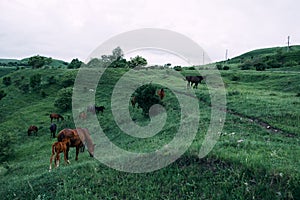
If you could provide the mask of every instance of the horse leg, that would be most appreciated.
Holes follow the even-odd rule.
[[[52,161],[55,154],[52,154],[50,158],[50,161],[49,172],[52,170]]]
[[[68,151],[64,150],[64,160],[66,164],[70,164],[70,161],[68,160],[66,154],[67,156],[67,152]]]
[[[60,155],[61,154],[57,152],[55,160],[56,162],[55,163],[55,167],[59,167]]]
[[[75,160],[77,161],[78,159],[79,150],[79,146],[76,146],[76,156]]]

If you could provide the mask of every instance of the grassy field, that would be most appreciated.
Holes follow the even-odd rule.
[[[195,92],[199,104],[200,116],[198,132],[193,142],[186,152],[177,160],[168,166],[156,171],[147,173],[130,173],[118,171],[108,167],[95,159],[89,157],[87,152],[81,153],[78,161],[74,161],[75,151],[71,148],[70,157],[71,165],[62,164],[58,169],[48,172],[51,144],[56,140],[50,138],[50,133],[48,129],[50,124],[49,113],[61,111],[53,106],[57,93],[64,85],[63,80],[78,71],[62,68],[30,69],[10,70],[0,68],[1,82],[0,89],[6,92],[7,96],[1,100],[0,134],[11,137],[14,150],[7,159],[3,160],[0,166],[0,194],[3,199],[300,199],[300,72],[287,70],[275,72],[268,71],[258,72],[253,70],[245,71],[234,69],[221,72],[227,94],[227,107],[225,124],[219,139],[213,149],[206,157],[199,159],[198,154],[210,122],[211,112],[209,92],[205,83],[201,84]],[[127,71],[123,69],[108,69],[103,75],[98,84],[95,97],[96,104],[105,106],[107,110],[97,116],[105,134],[113,143],[123,149],[134,152],[152,152],[170,142],[178,130],[180,119],[180,109],[175,94],[166,88],[166,97],[163,101],[168,115],[165,125],[161,131],[153,137],[142,139],[129,136],[120,129],[115,122],[111,109],[111,97],[115,84]],[[30,76],[41,73],[42,79],[41,89],[46,95],[42,96],[40,92],[30,91],[24,95],[17,85],[28,83]],[[168,69],[162,77],[162,84],[172,83],[173,87],[188,92],[185,81],[172,78],[172,70]],[[128,103],[128,108],[132,117],[138,125],[146,126],[150,121],[143,117],[141,110],[132,108]],[[63,128],[74,128],[72,111],[60,113],[67,119],[58,123],[59,131]],[[32,124],[36,124],[39,128],[38,136],[27,137],[27,127]],[[11,76],[12,84],[8,86],[1,84],[4,76]],[[144,70],[145,76],[139,79],[148,78],[144,81],[150,83],[152,78],[148,70]],[[196,74],[195,70],[186,70],[182,74]],[[53,75],[56,81],[50,85],[49,80]]]

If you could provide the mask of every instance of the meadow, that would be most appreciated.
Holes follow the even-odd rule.
[[[226,113],[226,121],[216,145],[208,155],[200,159],[198,154],[210,122],[212,107],[208,88],[204,81],[195,89],[186,89],[186,82],[173,76],[174,69],[160,70],[163,72],[160,86],[171,84],[177,89],[187,94],[191,91],[195,93],[200,112],[198,130],[195,138],[186,152],[173,163],[156,171],[144,173],[129,173],[110,168],[96,159],[90,157],[86,151],[79,154],[79,160],[75,161],[75,150],[71,148],[70,157],[71,165],[66,165],[62,162],[59,168],[48,171],[51,152],[51,145],[56,140],[50,137],[50,113],[57,112],[64,116],[65,120],[57,123],[59,129],[75,127],[72,111],[62,111],[54,105],[58,91],[65,87],[68,80],[75,78],[78,69],[67,69],[63,67],[49,67],[37,69],[24,68],[19,69],[4,67],[0,68],[1,81],[0,90],[4,90],[7,94],[1,101],[0,126],[1,144],[8,140],[12,144],[2,149],[0,171],[0,195],[2,199],[300,199],[300,71],[283,68],[276,71],[269,69],[265,71],[241,70],[233,62],[228,70],[220,70],[226,91],[227,109],[221,111]],[[111,98],[115,84],[128,70],[124,69],[107,69],[99,81],[95,95],[95,103],[106,107],[104,114],[98,114],[97,118],[106,136],[113,144],[132,152],[152,152],[169,143],[179,129],[180,119],[180,107],[175,93],[166,87],[166,96],[163,102],[168,115],[166,122],[161,131],[153,137],[142,139],[127,135],[116,124],[112,111]],[[18,86],[28,83],[30,77],[35,74],[40,74],[42,78],[40,91],[30,90],[26,93]],[[150,121],[143,116],[141,109],[133,109],[129,103],[124,102],[128,107],[132,119],[141,126],[146,126]],[[27,127],[35,123],[39,128],[38,136],[27,136]],[[157,74],[147,76],[150,70],[139,70],[146,75],[139,77],[148,84]],[[204,69],[196,70],[183,69],[182,74],[198,74]],[[3,77],[11,77],[12,83],[6,87],[2,82]],[[95,141],[96,145],[101,145],[101,141]]]

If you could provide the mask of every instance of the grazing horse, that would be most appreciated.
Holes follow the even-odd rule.
[[[131,103],[133,107],[134,109],[137,102],[136,101],[136,96],[132,96],[130,102],[131,100]]]
[[[194,88],[198,89],[197,88],[198,84],[201,83],[202,79],[203,81],[205,77],[203,76],[186,76],[185,79],[187,82],[188,80],[187,87],[192,87],[194,83]]]
[[[104,113],[103,112],[105,108],[104,106],[95,106],[95,110],[98,114],[98,112]]]
[[[87,113],[83,111],[79,114],[79,118],[83,120],[87,119]]]
[[[70,139],[65,139],[61,142],[54,142],[52,146],[52,154],[50,158],[50,162],[49,171],[51,171],[52,167],[52,161],[55,155],[54,164],[55,162],[55,167],[59,167],[60,155],[60,153],[64,153],[64,160],[66,164],[70,164],[69,160],[67,158],[67,147],[70,142]]]
[[[159,89],[157,93],[160,98],[161,101],[165,96],[165,93],[163,88],[160,89],[160,91]]]
[[[57,119],[57,123],[59,120],[59,119],[64,120],[64,117],[59,114],[55,113],[51,113],[53,114],[50,114],[51,122],[52,124],[53,119]]]
[[[91,105],[87,107],[87,112],[90,112],[94,114],[96,113],[95,109],[95,105]]]
[[[28,132],[28,136],[30,136],[32,132],[36,133],[34,134],[37,135],[38,130],[37,126],[31,125],[28,129],[27,134]]]
[[[88,151],[91,157],[95,156],[94,155],[94,145],[90,136],[88,129],[84,128],[79,128],[75,129],[64,129],[60,131],[57,137],[58,139],[58,141],[62,141],[65,139],[70,139],[70,143],[67,146],[67,151],[66,156],[68,160],[68,156],[69,148],[71,147],[75,147],[76,149],[76,155],[75,160],[78,160],[79,149],[85,146],[86,145],[88,149]]]
[[[51,138],[51,134],[54,139],[55,137],[56,132],[57,128],[57,125],[53,123],[51,124],[49,130],[50,128],[50,136]]]

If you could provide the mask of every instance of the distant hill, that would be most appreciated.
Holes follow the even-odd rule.
[[[24,58],[20,60],[16,59],[14,59],[0,58],[0,66],[9,67],[24,66],[28,66],[28,61],[30,57],[26,58]],[[52,58],[52,62],[48,65],[54,67],[64,67],[68,65],[69,63],[65,61],[61,60],[55,59]]]
[[[228,63],[239,63],[244,60],[251,59],[259,57],[261,58],[269,56],[270,57],[274,56],[279,52],[281,52],[290,58],[297,59],[298,62],[298,59],[295,55],[299,56],[300,54],[300,45],[296,45],[294,46],[290,46],[288,53],[287,51],[287,47],[276,47],[268,48],[258,49],[251,51],[245,53],[233,58],[228,61]]]

